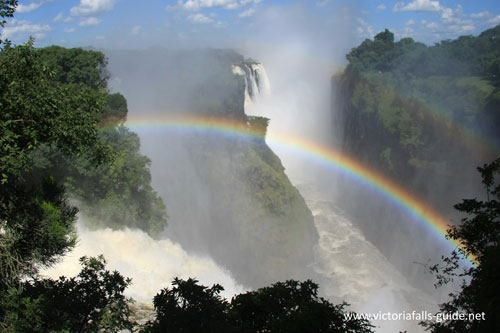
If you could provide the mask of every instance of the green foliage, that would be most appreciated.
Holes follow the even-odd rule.
[[[86,50],[79,48],[68,49],[58,46],[50,46],[39,50],[41,59],[44,64],[54,72],[54,80],[60,83],[88,87],[92,89],[101,89],[106,88],[108,75],[105,69],[107,61],[103,53],[98,51]]]
[[[114,93],[112,94],[108,94],[107,99],[106,106],[104,110],[101,122],[105,125],[110,126],[119,124],[125,122],[128,113],[127,102],[124,96],[119,93]]]
[[[404,38],[394,43],[394,35],[387,29],[375,36],[373,41],[368,39],[359,46],[353,49],[346,56],[349,62],[347,72],[357,71],[361,72],[368,71],[389,71],[398,76],[405,77],[427,77],[432,75],[469,76],[485,75],[493,60],[500,56],[500,42],[498,38],[500,31],[500,25],[482,33],[478,37],[464,36],[452,41],[448,40],[439,43],[431,47],[427,47],[423,44],[414,42],[411,38]]]
[[[372,332],[370,323],[364,320],[347,319],[345,308],[348,304],[344,303],[338,305],[334,305],[318,295],[318,285],[310,280],[302,282],[289,280],[285,282],[278,282],[270,286],[235,296],[231,302],[231,309],[244,331],[253,332],[338,332],[353,333]]]
[[[500,279],[500,268],[498,264],[500,257],[500,183],[498,179],[500,172],[500,158],[478,169],[481,174],[483,184],[486,189],[487,197],[485,201],[474,199],[465,199],[454,207],[459,211],[468,215],[463,218],[460,225],[453,226],[448,229],[447,238],[459,241],[462,247],[452,253],[451,257],[443,258],[443,265],[435,265],[431,269],[438,277],[438,286],[448,283],[457,277],[464,278],[460,291],[455,294],[450,294],[451,300],[440,305],[440,314],[453,313],[484,314],[485,320],[463,320],[449,319],[441,322],[435,321],[422,322],[422,325],[426,327],[432,332],[492,332],[497,330],[500,324],[500,293],[498,283]],[[468,257],[476,262],[476,266],[462,271],[460,269],[459,262],[462,257]]]
[[[67,49],[56,46],[52,46],[38,50],[43,65],[51,70],[53,83],[72,88],[101,91],[102,103],[97,115],[99,128],[98,137],[103,145],[112,152],[113,158],[108,163],[96,164],[89,154],[83,154],[75,158],[67,159],[59,157],[58,162],[54,164],[55,171],[67,187],[73,198],[77,199],[82,213],[96,227],[108,226],[114,228],[132,227],[139,228],[152,234],[157,234],[166,226],[166,210],[163,203],[151,186],[151,176],[149,170],[150,160],[139,153],[140,143],[138,136],[122,125],[115,127],[125,121],[128,111],[126,98],[119,93],[110,94],[105,88],[108,76],[105,68],[107,61],[103,53],[79,48]]]
[[[85,154],[93,164],[107,159],[108,152],[99,139],[97,131],[98,115],[102,106],[103,95],[98,91],[86,88],[76,89],[55,83],[49,70],[40,62],[38,54],[30,40],[29,44],[13,47],[6,43],[0,53],[0,103],[2,110],[0,117],[0,142],[4,150],[0,158],[0,171],[2,178],[0,188],[0,217],[2,232],[0,236],[2,270],[6,270],[2,283],[2,291],[8,285],[15,285],[23,275],[36,273],[38,265],[49,265],[54,262],[74,244],[73,224],[77,210],[67,204],[64,190],[53,173],[47,168],[53,164],[51,157],[54,152],[68,156],[76,156]]]
[[[348,54],[349,65],[339,80],[345,87],[347,101],[343,110],[345,144],[348,151],[403,183],[420,173],[429,178],[435,175],[446,176],[448,181],[453,182],[461,178],[465,166],[452,162],[458,157],[464,154],[470,155],[475,161],[489,155],[500,146],[500,137],[497,130],[499,117],[496,83],[498,75],[497,60],[500,55],[500,25],[484,32],[478,37],[464,36],[452,41],[444,41],[430,48],[407,38],[395,42],[392,34],[387,30],[375,36],[374,40],[367,40]],[[481,150],[471,148],[470,142],[477,136],[484,137],[488,144]],[[387,159],[388,148],[391,152],[391,160]]]
[[[57,280],[37,278],[24,282],[21,288],[17,289],[13,288],[0,296],[3,313],[2,329],[8,332],[95,332],[99,331],[114,332],[125,329],[132,330],[133,324],[129,319],[130,313],[129,304],[130,300],[123,296],[124,289],[131,283],[130,279],[126,279],[117,272],[111,272],[105,269],[105,259],[101,256],[97,258],[81,257],[80,262],[83,267],[80,273],[74,278],[61,277]]]
[[[339,106],[335,126],[342,128],[343,150],[368,167],[378,171],[392,181],[425,200],[444,215],[453,214],[450,208],[459,198],[457,193],[481,191],[472,171],[477,164],[486,162],[497,156],[500,149],[500,94],[496,84],[498,68],[496,61],[500,56],[500,25],[475,37],[467,36],[429,46],[405,38],[394,42],[389,31],[385,31],[372,40],[366,40],[348,54],[349,64],[343,73],[333,78],[332,84],[338,93]],[[366,236],[388,257],[394,252],[409,251],[408,242],[413,242],[416,229],[386,217],[375,224],[367,223],[359,224]],[[400,235],[398,242],[386,242],[380,235],[396,230]],[[398,263],[409,271],[415,268],[409,263]],[[354,214],[365,214],[360,210],[355,210]]]
[[[13,17],[13,14],[18,3],[18,0],[0,0],[0,16],[3,20],[0,20],[0,27],[3,27],[7,21],[3,19],[5,18],[10,17]],[[0,43],[1,45],[2,41],[0,38]]]
[[[13,47],[7,42],[0,51],[0,142],[2,149],[0,160],[0,330],[13,332],[78,331],[111,331],[131,328],[127,299],[121,294],[130,282],[116,272],[110,273],[104,269],[104,258],[82,258],[84,268],[77,278],[67,279],[63,277],[56,281],[40,278],[37,273],[40,268],[50,266],[75,245],[76,237],[74,226],[77,210],[67,203],[63,181],[68,178],[68,161],[76,163],[72,167],[83,175],[90,175],[98,169],[107,175],[107,191],[130,191],[125,195],[118,193],[117,198],[136,202],[134,218],[159,227],[165,223],[165,208],[150,186],[150,175],[146,167],[150,160],[138,154],[139,141],[136,135],[122,128],[99,131],[98,125],[114,117],[113,122],[123,121],[126,114],[126,102],[120,94],[109,95],[106,90],[105,59],[102,53],[76,49],[70,50],[54,47],[43,50],[35,50],[31,39],[27,44]],[[17,2],[0,1],[2,17],[10,17]],[[122,182],[136,180],[126,188],[121,187]]]
[[[140,147],[140,141],[138,136],[123,126],[101,129],[100,134],[102,141],[110,147],[114,154],[113,162],[95,166],[84,156],[71,161],[67,177],[65,182],[68,189],[76,199],[80,201],[79,207],[84,215],[89,218],[94,226],[104,227],[106,226],[118,229],[125,227],[138,228],[148,232],[153,235],[157,235],[166,225],[166,210],[163,203],[151,186],[151,177],[149,169],[150,160],[139,153]]]
[[[87,152],[91,158],[101,158],[105,155],[106,151],[99,143],[97,132],[98,115],[104,104],[104,96],[102,92],[88,87],[75,87],[54,83],[51,71],[41,63],[37,52],[30,41],[28,44],[14,47],[6,44],[0,54],[0,89],[1,93],[0,104],[2,111],[0,118],[1,135],[0,140],[4,152],[0,158],[0,171],[3,183],[7,182],[9,177],[17,177],[31,169],[32,161],[34,152],[44,144],[49,144],[65,154],[80,155]]]
[[[0,235],[0,265],[2,276],[0,284],[0,292],[11,286],[16,286],[22,276],[35,273],[40,265],[49,265],[57,261],[58,257],[63,254],[75,244],[75,236],[73,228],[76,213],[76,209],[68,205],[65,200],[65,194],[63,188],[55,183],[53,178],[46,176],[40,179],[32,177],[28,183],[19,181],[15,182],[11,179],[8,184],[1,185],[0,194],[1,200],[0,219],[2,233]]]
[[[220,332],[236,332],[230,322],[229,307],[229,303],[218,294],[225,289],[218,284],[209,288],[202,285],[198,285],[198,281],[194,279],[183,280],[176,278],[172,281],[173,289],[166,288],[162,290],[154,298],[153,302],[157,315],[156,319],[148,323],[145,327],[144,332]]]
[[[55,170],[65,167],[57,162],[85,156],[87,163],[97,165],[111,161],[109,144],[102,139],[97,127],[104,103],[105,90],[81,84],[58,83],[53,72],[41,61],[39,52],[33,48],[31,40],[28,44],[14,47],[7,43],[0,52],[0,104],[2,108],[0,140],[4,150],[0,160],[2,179],[0,186],[0,293],[0,328],[5,331],[90,331],[129,328],[127,300],[121,294],[129,282],[118,274],[105,271],[103,259],[81,259],[84,268],[77,278],[67,279],[63,277],[56,281],[38,278],[39,268],[52,265],[75,244],[76,236],[74,231],[77,209],[67,204],[65,188],[61,184],[62,175]]]
[[[250,132],[258,135],[264,138],[266,137],[267,129],[269,123],[269,119],[264,117],[250,116],[248,118],[249,130]]]
[[[276,283],[270,286],[235,296],[229,303],[218,295],[224,288],[218,284],[210,288],[200,285],[194,279],[182,280],[176,278],[172,283],[174,287],[163,289],[154,299],[154,304],[157,314],[156,319],[145,326],[144,332],[166,332],[170,331],[181,332],[334,332],[353,333],[372,332],[372,326],[365,320],[346,319],[345,303],[338,305],[333,305],[326,300],[318,296],[318,285],[311,281],[300,282],[292,280]]]
[[[237,140],[211,140],[204,137],[199,139],[200,145],[192,149],[199,154],[193,163],[198,166],[197,171],[204,184],[209,184],[211,193],[218,193],[210,198],[211,218],[214,224],[206,223],[197,227],[208,242],[216,244],[209,253],[223,265],[229,267],[238,280],[251,285],[258,284],[262,285],[291,276],[302,276],[303,267],[309,263],[313,255],[312,249],[318,238],[312,215],[303,198],[287,177],[280,160],[266,144],[264,140],[259,138],[252,138]],[[246,257],[245,262],[233,260],[240,255]],[[227,235],[221,243],[220,232]],[[227,248],[233,249],[229,254]]]

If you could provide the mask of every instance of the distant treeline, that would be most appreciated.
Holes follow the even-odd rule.
[[[434,183],[439,179],[443,183],[469,182],[464,174],[472,174],[475,166],[493,159],[500,148],[500,133],[498,129],[500,122],[500,26],[482,32],[479,36],[462,36],[455,40],[446,40],[429,47],[410,38],[404,38],[395,43],[393,33],[387,30],[376,35],[373,40],[367,39],[347,54],[348,65],[343,74],[333,78],[334,88],[343,95],[338,97],[343,101],[340,114],[344,136],[344,147],[348,152],[400,182],[408,185],[423,196],[431,195],[435,189],[430,190],[427,181],[412,182],[416,177]]]

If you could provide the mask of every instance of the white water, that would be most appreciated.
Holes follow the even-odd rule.
[[[345,300],[352,305],[352,309],[361,313],[374,313],[383,312],[400,313],[404,311],[407,313],[424,311],[433,312],[437,310],[436,303],[432,297],[409,285],[405,278],[395,269],[376,247],[366,240],[360,229],[355,226],[350,219],[313,184],[300,182],[295,179],[295,183],[304,197],[315,218],[315,224],[320,237],[318,245],[315,250],[315,271],[324,278],[321,285],[322,292],[335,303]],[[417,332],[423,331],[416,321],[383,321],[379,320],[371,322],[377,326],[379,332],[396,332],[400,331]]]
[[[85,227],[84,223],[80,220],[77,225],[78,243],[75,249],[64,257],[62,261],[50,269],[42,272],[43,275],[53,278],[61,276],[76,276],[81,269],[78,259],[83,256],[96,256],[103,254],[107,262],[107,269],[119,271],[123,276],[132,278],[132,285],[126,289],[125,294],[141,302],[150,304],[153,298],[162,288],[171,287],[172,280],[176,277],[186,279],[190,277],[195,278],[203,285],[211,286],[217,283],[222,285],[226,289],[220,294],[229,298],[248,289],[237,284],[231,277],[229,272],[215,264],[212,259],[191,254],[182,249],[180,245],[174,243],[167,239],[155,240],[144,232],[139,230],[126,229],[114,232],[111,228],[92,231]]]
[[[269,80],[265,68],[259,63],[250,62],[252,63],[243,62],[242,64],[232,66],[232,70],[233,74],[243,76],[245,79],[245,95],[244,104],[246,110],[253,104],[253,102],[264,96],[269,96],[271,92]]]
[[[272,147],[287,167],[287,174],[302,193],[315,217],[315,223],[320,239],[315,251],[314,270],[324,279],[320,282],[321,292],[335,303],[345,300],[353,305],[354,310],[364,312],[390,311],[395,312],[420,310],[435,311],[435,301],[409,285],[405,279],[371,243],[366,240],[362,233],[334,204],[331,197],[320,190],[316,178],[312,177],[305,182],[304,176],[314,174],[313,169],[295,156],[290,156],[276,147]],[[203,285],[222,284],[226,289],[222,296],[229,297],[247,290],[231,278],[230,273],[215,264],[212,259],[200,257],[189,253],[169,240],[154,240],[142,231],[128,229],[121,231],[104,230],[90,231],[80,222],[78,226],[79,243],[75,250],[65,257],[63,261],[45,274],[55,278],[61,275],[74,276],[79,272],[78,258],[84,255],[91,256],[103,254],[108,262],[108,269],[118,270],[122,275],[133,278],[133,285],[126,290],[126,294],[142,302],[150,303],[153,296],[161,289],[169,286],[174,277],[186,278],[195,276]],[[312,133],[324,138],[316,129],[327,124],[325,116],[314,117],[319,107],[316,101],[317,91],[324,90],[320,105],[325,108],[329,74],[322,72],[312,72],[323,75],[313,84],[300,77],[300,73],[288,72],[292,77],[279,77],[280,85],[272,89],[277,93],[269,94],[271,88],[264,66],[253,62],[246,70],[240,66],[233,66],[233,73],[245,76],[246,83],[245,96],[247,113],[271,118],[271,131],[279,127],[280,131],[287,130],[286,134],[307,137]],[[421,331],[415,322],[386,322],[375,322],[380,332],[406,330],[410,332]],[[249,90],[264,95],[259,98]]]
[[[320,189],[327,187],[335,188],[337,184],[335,175],[329,174],[296,155],[290,155],[288,151],[271,144],[271,148],[280,158],[285,166],[287,175],[303,196],[312,212],[320,239],[315,249],[314,271],[322,278],[319,291],[336,304],[345,300],[352,305],[351,309],[361,313],[371,313],[386,312],[397,313],[417,311],[435,312],[438,304],[434,298],[411,286],[406,279],[371,242],[364,237],[362,231],[336,206],[331,191],[326,192]],[[332,137],[320,131],[325,128],[324,122],[330,119],[325,113],[324,97],[318,94],[321,90],[318,85],[328,86],[329,82],[324,72],[318,71],[301,75],[293,72],[293,63],[290,69],[280,71],[281,77],[277,80],[280,87],[272,89],[275,93],[251,105],[246,111],[249,115],[263,116],[271,119],[268,135],[275,133],[321,142]],[[417,321],[385,321],[380,320],[371,322],[376,326],[376,332],[396,332],[400,331],[423,332]],[[332,125],[327,124],[326,129]]]

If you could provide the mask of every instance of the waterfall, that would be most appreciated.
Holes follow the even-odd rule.
[[[108,262],[107,269],[119,271],[123,276],[132,278],[132,285],[125,290],[125,295],[133,298],[141,304],[150,304],[152,299],[162,288],[171,287],[170,283],[176,277],[184,279],[191,277],[195,278],[205,285],[222,284],[225,289],[222,293],[223,296],[229,298],[248,289],[238,284],[231,276],[229,272],[215,263],[211,258],[186,252],[180,245],[168,239],[155,240],[143,231],[136,229],[112,230],[108,228],[96,230],[92,230],[87,227],[84,218],[80,217],[77,225],[78,241],[77,246],[60,261],[55,265],[41,271],[41,275],[55,279],[61,276],[76,276],[81,269],[78,259],[83,256],[97,256],[103,254]]]
[[[257,62],[242,62],[242,63],[233,65],[232,70],[235,75],[239,75],[245,77],[245,108],[249,107],[254,102],[261,96],[266,96],[270,94],[271,90],[269,81],[266,70],[262,64]]]
[[[407,280],[379,250],[365,236],[353,217],[345,212],[337,203],[338,176],[302,154],[297,154],[273,142],[272,138],[284,135],[294,138],[305,139],[314,142],[331,142],[328,131],[332,130],[332,116],[328,105],[329,83],[330,76],[321,68],[317,68],[312,61],[292,63],[283,62],[281,57],[274,61],[272,57],[268,61],[264,58],[266,64],[272,74],[273,93],[260,103],[254,103],[245,108],[245,113],[252,116],[262,116],[270,119],[268,131],[269,145],[282,161],[287,175],[300,192],[314,216],[315,226],[320,237],[314,249],[315,260],[310,266],[316,274],[322,296],[335,303],[346,301],[351,304],[351,310],[366,313],[389,312],[393,313],[419,311],[437,311],[437,303],[432,297],[411,285]],[[410,332],[423,332],[417,321],[397,320],[393,321],[373,320],[377,332],[389,332],[403,330]],[[246,74],[245,78],[250,81],[253,77],[239,66],[239,75]]]

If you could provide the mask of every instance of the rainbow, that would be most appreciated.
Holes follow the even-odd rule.
[[[277,133],[267,133],[264,138],[263,134],[251,129],[249,125],[243,122],[237,122],[226,119],[196,116],[191,117],[181,116],[157,116],[149,118],[145,117],[135,118],[129,118],[126,124],[133,130],[150,129],[158,128],[184,132],[200,131],[206,133],[233,137],[259,139],[275,144],[304,155],[318,163],[332,167],[360,183],[368,186],[375,190],[387,200],[401,209],[411,216],[430,232],[444,240],[449,225],[447,220],[423,201],[379,173],[363,165],[352,157],[328,147],[300,138],[288,136]],[[446,244],[448,248],[453,250],[462,247],[459,241],[447,239]],[[466,259],[467,266],[475,265],[474,260]]]

